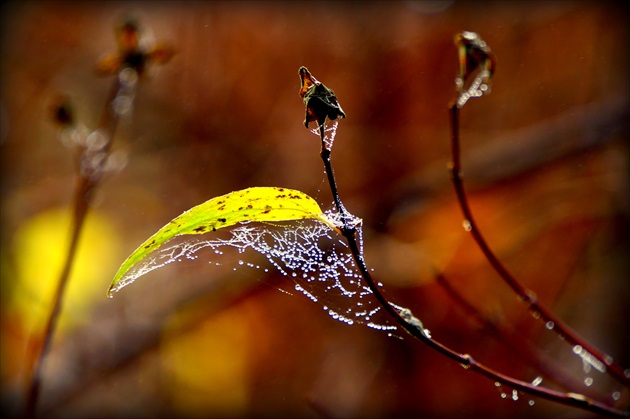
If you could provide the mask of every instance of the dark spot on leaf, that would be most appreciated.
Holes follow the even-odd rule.
[[[221,211],[225,209],[225,205],[222,205],[217,209]]]
[[[250,203],[249,206],[248,204],[246,208],[249,209],[253,209],[253,207]]]
[[[227,221],[226,218],[219,218],[216,220],[222,223],[225,223]]]
[[[196,228],[193,230],[196,232],[202,232],[206,230],[206,226],[201,226]]]

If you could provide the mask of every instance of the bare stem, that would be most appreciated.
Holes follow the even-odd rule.
[[[469,355],[456,352],[443,344],[431,338],[424,330],[419,322],[414,322],[403,318],[402,312],[392,305],[382,293],[369,271],[358,243],[356,227],[349,222],[348,214],[340,199],[331,163],[331,150],[326,147],[325,140],[325,127],[323,122],[319,128],[322,142],[321,155],[335,205],[342,218],[343,225],[341,231],[347,242],[355,262],[364,280],[380,304],[402,329],[423,343],[466,368],[470,369],[491,379],[520,391],[562,404],[606,415],[622,417],[627,416],[627,412],[611,407],[578,393],[565,393],[534,385],[500,373],[478,362]],[[467,210],[467,214],[471,213]]]
[[[344,225],[348,226],[347,213],[339,197],[338,191],[331,163],[331,150],[327,147],[325,139],[325,120],[319,126],[321,142],[321,148],[320,155],[324,164],[325,170],[328,180],[336,209],[342,218]]]
[[[99,159],[98,165],[89,169],[83,166],[89,150],[86,146],[82,151],[77,167],[78,177],[73,199],[74,205],[70,242],[63,268],[60,274],[54,294],[51,308],[45,324],[41,344],[39,340],[33,346],[38,345],[30,351],[33,355],[33,361],[25,404],[25,418],[31,418],[35,416],[42,382],[42,371],[45,359],[50,350],[57,327],[62,307],[65,292],[75,258],[80,237],[89,209],[91,198],[103,174],[103,166],[106,158]],[[114,102],[121,92],[133,98],[133,95],[122,91],[135,88],[135,84],[131,86],[121,82],[118,76],[106,101],[106,105],[99,124],[99,129],[106,139],[105,144],[97,151],[107,156],[120,118],[120,113],[114,110]]]
[[[513,330],[489,319],[481,313],[468,301],[449,283],[444,275],[440,273],[436,273],[435,278],[437,282],[445,291],[465,312],[468,318],[473,318],[479,322],[488,333],[499,341],[509,350],[517,354],[531,365],[538,369],[541,373],[550,378],[565,389],[574,388],[578,385],[577,380],[572,377],[562,369],[558,367],[551,357]]]
[[[457,362],[465,368],[470,369],[495,381],[517,390],[565,405],[605,415],[616,417],[628,416],[628,412],[617,409],[577,393],[566,393],[535,385],[503,374],[478,362],[468,354],[462,354],[455,351],[429,336],[418,324],[403,318],[402,312],[389,303],[372,277],[358,244],[356,227],[349,222],[345,208],[340,199],[332,168],[330,155],[331,151],[325,146],[324,137],[324,124],[320,124],[320,132],[322,143],[321,155],[335,204],[342,217],[342,223],[341,232],[347,241],[354,260],[364,280],[380,304],[401,328],[420,341],[445,356]]]
[[[553,324],[553,330],[568,343],[573,346],[578,346],[601,362],[607,372],[625,386],[630,386],[630,379],[624,372],[623,368],[614,362],[612,357],[599,350],[580,336],[565,323],[554,315],[550,310],[540,304],[534,292],[528,289],[515,279],[496,256],[487,243],[475,221],[467,199],[461,174],[459,122],[459,107],[454,101],[450,108],[451,142],[452,161],[449,167],[452,181],[463,216],[467,231],[469,231],[480,249],[490,264],[503,280],[519,297],[528,307],[531,312],[544,323]]]
[[[373,279],[360,251],[356,238],[356,231],[355,227],[343,226],[342,232],[348,243],[350,250],[363,278],[374,295],[382,306],[404,330],[423,343],[466,368],[481,374],[492,380],[526,393],[562,404],[613,417],[621,417],[628,416],[628,412],[614,408],[577,393],[565,393],[538,386],[503,374],[478,362],[468,354],[462,354],[455,351],[429,336],[413,324],[405,320],[397,309],[386,299]]]

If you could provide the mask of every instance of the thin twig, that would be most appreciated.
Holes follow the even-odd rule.
[[[25,416],[29,418],[34,417],[41,387],[42,375],[42,370],[45,358],[49,351],[56,331],[63,303],[65,290],[71,273],[80,237],[90,205],[94,190],[98,185],[104,171],[104,166],[121,115],[114,111],[114,102],[121,91],[129,87],[126,83],[121,83],[120,78],[116,78],[114,85],[107,100],[99,126],[100,134],[104,136],[105,142],[95,151],[101,155],[97,158],[89,153],[94,152],[87,146],[83,148],[77,165],[78,177],[73,199],[74,205],[70,242],[63,268],[58,279],[52,302],[52,306],[45,325],[41,345],[34,349],[35,359],[31,372],[30,382],[26,397],[25,409]]]
[[[471,98],[481,97],[490,91],[490,80],[496,69],[496,60],[489,46],[475,32],[463,32],[455,35],[454,40],[458,48],[459,60],[458,74],[455,80],[456,96],[449,108],[451,135],[451,146],[452,160],[449,165],[451,178],[464,219],[464,228],[471,233],[478,246],[490,264],[504,281],[528,307],[534,317],[539,319],[568,343],[574,346],[574,352],[585,358],[597,360],[596,368],[603,372],[607,372],[625,386],[630,386],[630,369],[623,370],[609,355],[605,354],[588,342],[558,318],[548,309],[540,304],[535,293],[524,286],[509,272],[496,256],[485,240],[475,221],[469,206],[463,184],[460,156],[459,111]],[[465,88],[466,80],[476,71],[478,71],[469,86]]]
[[[325,122],[322,122],[319,127],[321,142],[321,147],[320,156],[324,164],[325,170],[328,180],[336,209],[342,218],[344,225],[348,225],[348,220],[347,218],[348,214],[339,197],[336,183],[331,163],[331,149],[327,147],[325,139]]]
[[[52,306],[44,330],[42,345],[32,349],[34,362],[31,369],[25,403],[25,417],[30,418],[35,415],[41,386],[41,374],[44,361],[50,349],[60,315],[65,290],[71,271],[81,233],[93,193],[104,173],[108,170],[106,166],[114,136],[120,119],[132,109],[138,81],[149,63],[167,63],[175,53],[169,46],[157,44],[147,49],[140,45],[140,26],[134,18],[125,18],[116,30],[118,51],[101,60],[96,69],[99,74],[116,76],[108,97],[97,129],[80,143],[80,154],[77,168],[78,179],[74,197],[74,209],[70,244],[64,265],[53,298]],[[60,121],[66,123],[72,119],[69,115],[63,115]],[[90,141],[92,135],[95,141]]]
[[[465,311],[467,316],[475,319],[495,338],[509,349],[517,354],[565,389],[575,388],[578,384],[577,380],[572,377],[563,370],[557,367],[551,358],[544,351],[540,350],[519,334],[515,334],[513,330],[487,318],[459,293],[449,282],[444,275],[436,272],[435,277],[436,281],[455,302]]]
[[[347,217],[342,217],[343,225],[340,229],[348,243],[350,251],[359,270],[364,280],[380,304],[402,329],[423,343],[466,368],[479,373],[495,381],[523,392],[562,404],[613,417],[621,417],[628,416],[630,412],[625,412],[577,393],[566,393],[535,385],[500,373],[478,362],[468,354],[462,354],[455,351],[429,336],[417,318],[413,317],[408,309],[398,310],[384,296],[371,275],[358,244],[356,226],[349,224]],[[339,196],[332,168],[330,156],[330,149],[324,161],[325,167],[335,205],[345,211],[345,209]],[[323,142],[324,130],[320,128]],[[406,310],[407,319],[403,318],[403,313]]]
[[[488,261],[497,273],[528,307],[534,317],[547,324],[552,325],[553,330],[568,343],[574,346],[579,346],[578,351],[586,351],[602,363],[603,369],[625,386],[630,386],[630,379],[627,374],[629,370],[624,371],[622,367],[615,363],[612,357],[604,353],[588,342],[545,307],[540,304],[535,293],[524,286],[509,272],[492,251],[481,233],[471,211],[463,185],[463,180],[461,174],[459,120],[459,107],[455,100],[450,107],[451,143],[452,160],[449,166],[451,178],[464,219],[465,228],[471,235]]]

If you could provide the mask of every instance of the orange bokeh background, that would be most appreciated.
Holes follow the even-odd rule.
[[[28,342],[37,338],[47,307],[45,291],[57,272],[67,238],[62,213],[71,207],[74,173],[72,151],[62,145],[49,111],[58,95],[70,96],[80,123],[95,128],[112,80],[94,75],[95,63],[116,49],[113,27],[129,12],[141,21],[147,41],[168,43],[178,52],[168,64],[151,67],[139,86],[133,114],[120,125],[112,148],[127,163],[121,171],[108,175],[94,195],[94,228],[85,233],[71,283],[74,297],[67,299],[60,329],[45,367],[40,412],[45,417],[541,417],[581,417],[582,412],[512,392],[450,361],[409,338],[397,339],[378,331],[338,323],[305,297],[278,292],[284,277],[182,264],[157,271],[107,300],[104,294],[120,263],[146,238],[179,213],[212,197],[252,186],[280,186],[302,190],[328,208],[331,202],[320,159],[318,139],[304,128],[298,69],[303,65],[335,92],[348,118],[340,122],[332,157],[342,200],[352,213],[364,219],[366,261],[396,303],[412,309],[436,339],[496,369],[529,382],[538,376],[554,389],[553,378],[600,400],[628,407],[628,391],[603,374],[585,370],[570,348],[535,319],[493,272],[465,230],[446,167],[450,154],[447,104],[453,98],[457,59],[453,36],[466,29],[479,33],[498,57],[491,95],[471,101],[462,111],[461,128],[464,175],[472,209],[487,240],[512,272],[561,318],[623,366],[630,366],[628,252],[628,31],[625,15],[614,2],[402,2],[26,2],[3,5],[1,62],[2,254],[2,405],[17,418],[23,396]],[[550,357],[557,374],[544,375],[494,336],[488,325],[498,325],[511,342],[525,342]],[[476,310],[478,318],[465,311],[434,278],[438,269]]]

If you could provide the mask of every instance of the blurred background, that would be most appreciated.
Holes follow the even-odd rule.
[[[181,212],[210,198],[250,186],[279,186],[300,189],[329,209],[331,200],[319,158],[319,139],[304,128],[297,69],[303,65],[335,92],[348,118],[339,123],[332,159],[344,206],[363,219],[366,261],[395,303],[411,308],[437,340],[502,372],[560,390],[579,392],[627,410],[630,398],[626,389],[572,353],[572,348],[534,319],[492,270],[465,230],[446,167],[450,158],[448,104],[453,97],[457,58],[452,36],[464,30],[478,32],[498,57],[491,95],[471,101],[462,111],[461,126],[464,175],[472,209],[489,244],[512,272],[564,321],[627,369],[629,365],[630,288],[628,258],[628,14],[618,2],[503,2],[443,1],[352,2],[49,2],[4,2],[2,11],[0,121],[2,172],[1,287],[1,351],[2,409],[20,418],[31,342],[39,340],[68,243],[75,172],[73,151],[61,142],[50,111],[60,94],[70,98],[79,124],[95,129],[114,79],[95,75],[96,63],[116,49],[114,29],[125,16],[134,16],[142,26],[144,42],[173,46],[177,55],[167,64],[150,67],[141,81],[132,114],[123,120],[112,145],[121,169],[107,176],[95,192],[63,307],[60,326],[45,364],[39,414],[43,417],[85,418],[238,417],[571,417],[591,417],[586,413],[516,392],[469,371],[411,339],[390,338],[383,332],[337,322],[303,295],[278,292],[286,277],[183,263],[150,274],[108,299],[105,292],[122,261],[144,240]],[[455,294],[435,279],[435,271],[443,273]]]

